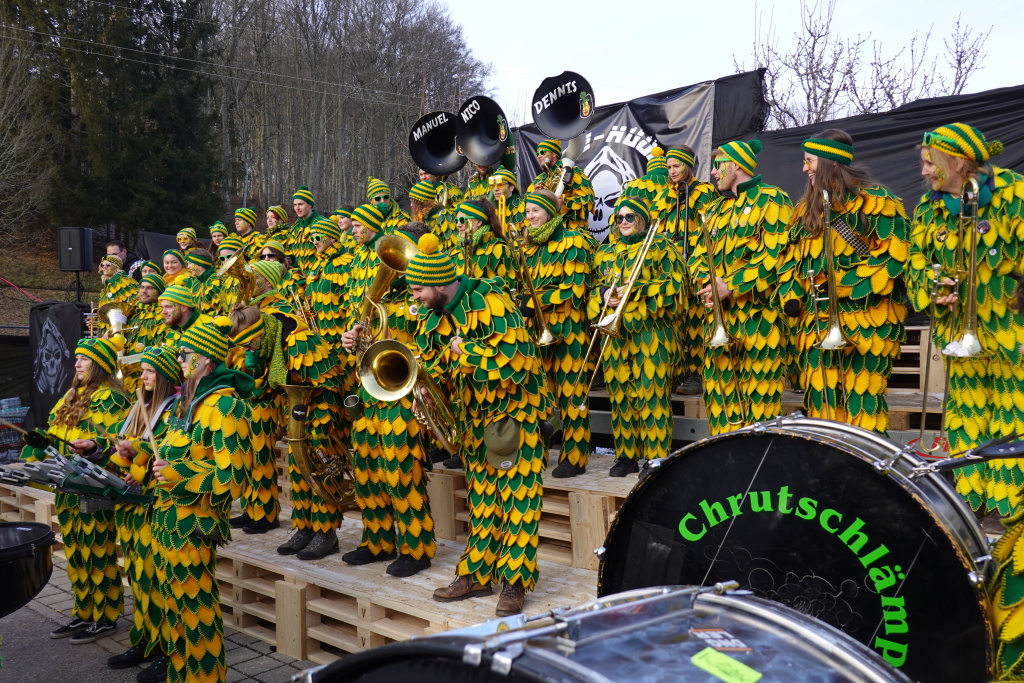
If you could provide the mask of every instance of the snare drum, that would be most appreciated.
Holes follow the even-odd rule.
[[[577,608],[532,619],[513,618],[491,621],[479,626],[393,644],[351,655],[333,664],[305,673],[302,680],[312,683],[635,683],[751,681],[835,683],[909,683],[909,679],[860,643],[832,627],[779,604],[747,595],[713,594],[706,589],[667,587],[627,592]]]
[[[667,584],[706,585],[733,578],[759,596],[779,602],[828,623],[862,642],[916,681],[965,683],[989,680],[994,654],[988,600],[983,585],[990,566],[988,544],[971,511],[940,474],[911,478],[910,471],[923,461],[874,433],[833,421],[793,416],[700,441],[658,464],[630,493],[612,525],[601,553],[598,595]]]

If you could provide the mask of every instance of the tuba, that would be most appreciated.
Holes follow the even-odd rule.
[[[531,110],[535,124],[548,138],[560,140],[572,140],[562,157],[563,172],[545,181],[542,186],[560,197],[571,179],[575,162],[584,147],[578,138],[590,126],[595,108],[593,90],[589,82],[578,73],[566,71],[557,76],[546,78],[534,92]]]
[[[388,313],[382,301],[394,280],[403,275],[410,261],[418,252],[417,246],[406,239],[396,235],[385,235],[378,240],[375,250],[379,260],[379,265],[373,280],[363,294],[359,323],[363,329],[356,340],[355,351],[357,362],[374,340],[385,337],[388,333]],[[377,326],[373,326],[376,318]]]
[[[384,339],[371,344],[366,350],[359,362],[358,377],[364,389],[374,398],[381,401],[397,401],[415,389],[418,408],[414,413],[418,421],[430,430],[444,449],[454,454],[461,450],[464,434],[450,405],[454,400],[445,394],[429,375],[420,368],[416,357],[406,345],[394,339]]]
[[[214,275],[219,278],[227,275],[234,278],[238,284],[235,300],[232,305],[247,305],[255,293],[255,276],[246,262],[245,255],[245,247],[241,247],[224,262]]]
[[[438,176],[444,190],[439,200],[445,208],[449,208],[448,185],[445,181],[446,177],[460,170],[467,163],[467,158],[460,153],[456,138],[457,132],[456,115],[446,111],[436,111],[427,114],[417,120],[409,134],[408,146],[410,154],[418,167],[431,174]]]
[[[324,501],[343,508],[352,508],[354,501],[354,491],[350,452],[332,432],[329,437],[338,452],[334,457],[317,448],[311,455],[308,448],[305,424],[307,413],[306,403],[313,388],[302,385],[283,385],[288,400],[289,418],[286,441],[297,466],[304,478]]]
[[[483,96],[476,96],[467,100],[460,106],[456,121],[456,136],[457,146],[469,161],[479,166],[491,166],[499,162],[506,153],[510,127],[507,119],[499,105],[490,98]]]

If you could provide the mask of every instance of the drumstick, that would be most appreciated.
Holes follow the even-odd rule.
[[[153,452],[153,457],[157,457],[157,443],[150,426],[150,416],[143,397],[143,390],[142,386],[138,386],[136,392],[138,398],[140,410],[142,413],[145,429],[144,434],[148,439]]]

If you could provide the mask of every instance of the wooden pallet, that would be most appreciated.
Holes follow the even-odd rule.
[[[901,345],[900,355],[894,360],[889,383],[890,389],[905,389],[934,392],[942,392],[944,387],[945,373],[942,353],[930,341],[930,327],[906,327],[907,342]],[[931,358],[927,387],[924,386],[924,374],[925,364],[928,360],[928,350],[930,350]],[[922,341],[927,342],[926,346],[922,346]]]
[[[57,519],[54,502],[55,495],[51,492],[28,487],[22,487],[0,484],[0,521],[32,521],[47,525],[56,532],[57,548],[62,547],[59,523]]]

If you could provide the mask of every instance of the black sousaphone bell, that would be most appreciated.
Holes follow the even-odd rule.
[[[434,111],[418,119],[410,132],[408,144],[410,154],[418,166],[426,172],[439,176],[448,176],[460,170],[467,163],[467,158],[460,153],[456,141],[457,130],[456,115],[446,111]]]
[[[589,127],[595,108],[593,89],[587,80],[578,73],[566,71],[557,76],[546,78],[535,91],[532,104],[532,113],[535,124],[549,139],[568,140],[581,135]]]
[[[508,120],[501,108],[495,101],[485,96],[479,95],[470,98],[461,105],[456,120],[457,140],[458,146],[469,161],[479,166],[491,166],[501,160],[506,153],[510,132]]]

